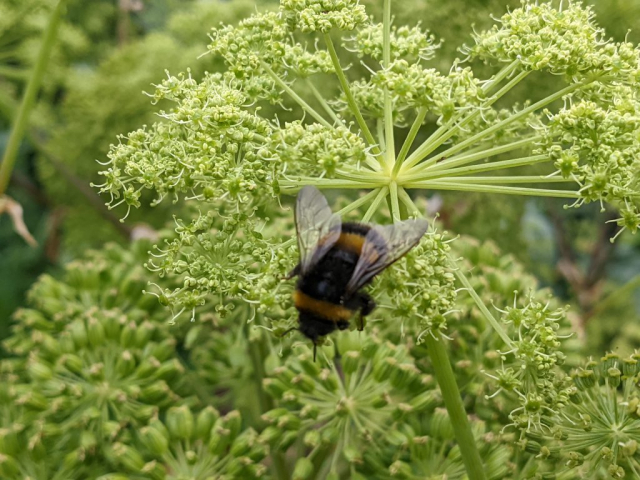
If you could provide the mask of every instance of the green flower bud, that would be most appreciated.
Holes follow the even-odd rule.
[[[137,450],[119,442],[113,443],[112,449],[115,460],[126,468],[134,472],[139,471],[142,469],[145,463],[142,457]]]
[[[105,331],[102,322],[94,318],[89,318],[87,322],[87,336],[90,346],[96,347],[100,345],[104,342],[105,338]]]
[[[606,370],[609,382],[613,388],[617,388],[620,385],[621,381],[621,371],[617,368],[613,367]]]
[[[152,426],[142,427],[140,431],[140,438],[145,446],[154,456],[159,457],[163,456],[168,451],[169,445],[169,441],[165,434],[158,429]]]
[[[53,371],[49,365],[44,362],[34,358],[31,362],[30,360],[28,366],[29,375],[36,381],[43,381],[51,379],[53,376]]]
[[[359,368],[360,364],[361,352],[359,351],[348,351],[343,355],[342,360],[342,364],[344,373],[349,375],[355,372]]]
[[[208,448],[210,453],[215,456],[220,456],[224,453],[231,442],[230,431],[226,429],[221,426],[214,426],[210,435],[210,439],[208,444]]]
[[[319,445],[321,441],[320,435],[319,431],[314,429],[307,432],[304,436],[304,440],[303,440],[305,445],[311,448],[313,448]]]
[[[166,414],[166,425],[168,430],[172,436],[182,440],[187,440],[192,437],[194,430],[194,418],[190,409],[186,406],[181,406],[179,407],[171,407]]]
[[[389,473],[392,478],[407,479],[413,477],[413,473],[410,465],[404,462],[400,461],[395,461],[389,468]]]
[[[116,364],[116,369],[118,373],[121,377],[126,377],[130,375],[134,370],[136,366],[136,362],[134,356],[129,350],[124,350],[120,355]]]
[[[293,480],[304,480],[310,477],[314,472],[314,467],[312,462],[309,458],[303,457],[297,460],[294,469],[294,471],[292,476]]]
[[[431,418],[431,434],[435,437],[446,440],[453,439],[454,437],[453,426],[450,420],[448,413],[445,409],[440,408],[436,408]]]
[[[196,419],[195,428],[195,438],[202,439],[206,441],[212,428],[216,421],[220,418],[220,414],[216,409],[211,406],[206,406],[198,415]]]

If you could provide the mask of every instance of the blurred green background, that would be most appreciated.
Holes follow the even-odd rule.
[[[24,206],[25,223],[39,244],[34,249],[15,233],[9,217],[0,215],[0,337],[5,338],[13,311],[23,303],[29,287],[41,273],[59,274],[61,266],[91,248],[98,248],[111,241],[126,243],[142,232],[141,223],[158,230],[171,218],[170,205],[138,209],[123,224],[118,221],[123,211],[109,211],[89,183],[101,181],[97,173],[111,143],[118,142],[116,137],[153,120],[156,108],[142,91],[151,91],[167,71],[174,73],[190,68],[193,76],[222,67],[212,56],[198,57],[206,51],[208,30],[220,23],[234,23],[257,8],[269,8],[277,2],[241,0],[226,1],[212,0],[69,0],[68,6],[7,194]],[[441,220],[448,230],[495,242],[501,251],[512,254],[561,298],[573,306],[574,326],[590,348],[599,352],[611,347],[629,351],[640,346],[640,238],[625,233],[613,246],[609,241],[612,231],[595,205],[577,211],[557,209],[561,201],[531,200],[474,194],[442,194]],[[0,153],[4,150],[15,113],[39,48],[41,36],[56,1],[52,0],[0,0]],[[469,40],[472,28],[479,30],[491,24],[490,13],[497,17],[520,2],[512,0],[404,0],[394,5],[398,23],[421,23],[444,41],[436,64],[444,71],[458,55],[457,48]],[[640,41],[640,0],[591,0],[599,24],[616,40]],[[381,2],[365,0],[370,13],[379,16]],[[527,88],[545,89],[545,85],[528,84]]]

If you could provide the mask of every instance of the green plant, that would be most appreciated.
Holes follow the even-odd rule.
[[[323,188],[362,189],[370,191],[341,210],[346,213],[370,204],[362,220],[370,220],[387,200],[392,221],[420,213],[408,190],[449,190],[574,199],[574,208],[590,202],[608,203],[619,210],[617,225],[634,233],[640,225],[638,202],[638,126],[636,96],[638,52],[632,44],[606,42],[588,10],[576,3],[559,8],[528,3],[504,16],[495,27],[474,36],[475,44],[464,50],[470,59],[502,67],[486,81],[476,78],[471,67],[457,61],[446,75],[424,65],[438,47],[428,35],[391,27],[391,1],[386,0],[381,24],[372,23],[361,6],[354,2],[282,1],[279,13],[257,14],[235,26],[214,30],[210,51],[226,60],[228,73],[208,75],[199,83],[186,73],[167,79],[156,89],[155,100],[173,100],[175,107],[161,114],[168,121],[132,132],[111,150],[102,191],[111,194],[111,204],[138,208],[144,188],[158,192],[157,204],[169,195],[214,204],[219,211],[238,211],[243,218],[275,207],[269,199],[308,183]],[[408,301],[387,286],[390,298],[401,303],[394,316],[409,324],[422,317],[422,330],[414,334],[426,342],[470,479],[485,477],[443,341],[450,301],[429,308],[430,285],[419,282],[434,280],[432,268],[443,269],[443,278],[453,279],[455,274],[505,344],[505,350],[522,363],[525,378],[502,379],[523,398],[515,424],[526,431],[543,429],[542,416],[565,405],[563,385],[553,378],[563,354],[551,353],[561,345],[554,335],[560,317],[535,300],[507,314],[525,337],[514,341],[492,315],[443,244],[432,243],[403,262],[418,291],[406,293]],[[201,218],[192,223],[179,222],[180,243],[159,250],[159,270],[184,276],[182,289],[161,291],[160,298],[179,313],[194,309],[212,295],[223,303],[248,296],[260,274],[262,244],[232,233],[257,231],[242,221],[231,219],[213,236],[217,241],[236,238],[236,258],[245,267],[227,282],[212,280],[211,269],[223,264],[212,251],[221,247],[204,233],[212,227]],[[510,100],[510,90],[534,74],[559,75],[566,84],[542,99]],[[333,75],[343,91],[334,99],[315,96],[323,111],[316,110],[296,92],[296,85],[304,81],[313,89],[313,76]],[[293,100],[313,123],[293,122],[283,124],[260,115],[260,101],[279,102],[284,95]],[[372,71],[368,77],[350,82],[340,62],[333,36],[366,59]],[[439,127],[417,146],[412,145],[427,115],[436,115]],[[510,173],[534,165],[548,165],[538,176]],[[296,41],[302,33],[323,42],[326,48]],[[545,188],[557,183],[574,184],[575,188]],[[402,143],[396,129],[410,127]],[[527,383],[535,389],[531,392],[518,392]],[[438,280],[445,292],[454,286]],[[414,302],[424,292],[426,305]],[[179,252],[192,252],[185,263]],[[483,175],[502,170],[506,176]],[[280,331],[281,323],[264,325]],[[511,107],[495,108],[509,99]]]

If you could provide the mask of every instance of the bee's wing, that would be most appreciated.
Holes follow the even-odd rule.
[[[355,293],[374,277],[403,256],[418,243],[428,228],[428,222],[423,219],[405,221],[391,225],[384,226],[374,225],[367,234],[356,267],[346,288],[348,295]]]
[[[339,238],[341,231],[341,217],[337,214],[333,214],[325,198],[319,190],[312,186],[305,186],[299,193],[297,198],[295,214],[298,243],[300,255],[300,272],[304,274],[310,270],[331,248]]]

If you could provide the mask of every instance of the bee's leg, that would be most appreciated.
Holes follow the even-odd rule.
[[[347,321],[338,321],[336,325],[339,330],[344,330],[348,328],[349,326],[349,322]]]
[[[350,303],[359,310],[357,322],[357,327],[360,332],[364,329],[364,317],[368,315],[375,309],[376,305],[375,301],[371,297],[371,296],[364,292],[360,292],[355,295],[353,299]]]
[[[284,277],[284,280],[289,280],[294,277],[300,274],[301,269],[300,264],[297,264],[296,267],[287,274],[288,275]]]

